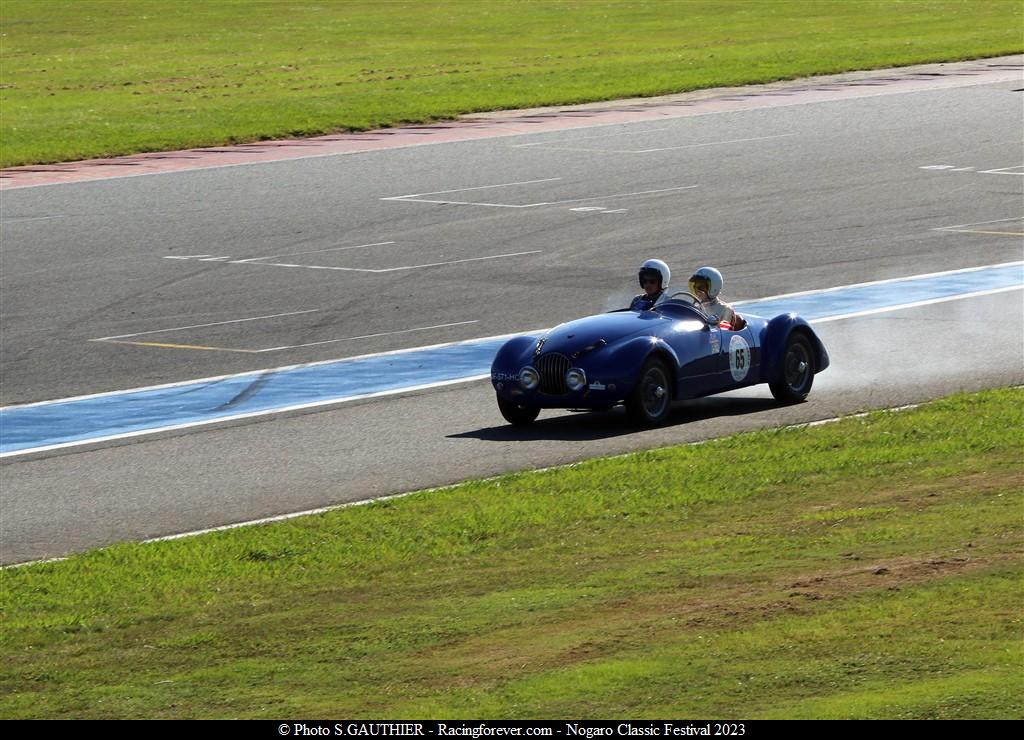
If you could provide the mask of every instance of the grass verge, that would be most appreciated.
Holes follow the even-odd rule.
[[[766,431],[535,473],[517,474],[296,520],[147,545],[123,544],[56,562],[1,571],[0,717],[437,717],[524,718],[691,717],[1023,717],[1021,523],[1024,470],[1024,391],[1017,389],[957,396],[902,413],[881,412],[813,428]]]
[[[1019,0],[913,0],[788,0],[729,2],[707,0],[572,2],[557,0],[445,0],[441,2],[362,1],[299,3],[288,0],[231,0],[183,3],[178,0],[5,0],[0,6],[0,167],[372,128],[404,122],[423,122],[470,112],[646,96],[852,70],[1020,53],[1024,10]]]

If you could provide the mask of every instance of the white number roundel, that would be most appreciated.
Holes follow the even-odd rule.
[[[729,360],[732,377],[735,381],[739,382],[745,379],[749,372],[751,360],[751,351],[748,342],[741,335],[732,335],[729,346]]]

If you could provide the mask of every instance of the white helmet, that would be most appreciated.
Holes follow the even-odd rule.
[[[721,274],[716,268],[706,266],[698,269],[690,278],[688,284],[691,293],[696,294],[698,290],[702,291],[707,295],[709,299],[715,299],[719,294],[723,286],[723,279]]]
[[[650,276],[651,273],[656,273],[661,282],[660,287],[661,290],[667,290],[671,276],[671,272],[668,266],[664,261],[657,259],[647,259],[641,266],[639,270],[638,276],[641,288],[643,288],[643,280],[645,276]]]

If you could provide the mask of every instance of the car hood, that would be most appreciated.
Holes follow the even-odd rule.
[[[558,325],[544,335],[542,352],[558,352],[573,356],[592,349],[638,335],[645,335],[660,332],[662,322],[672,323],[673,320],[652,312],[624,311],[586,317]]]

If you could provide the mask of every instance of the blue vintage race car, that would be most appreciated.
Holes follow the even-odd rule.
[[[804,400],[811,388],[815,374],[828,367],[829,357],[820,339],[805,320],[793,314],[782,314],[770,319],[745,315],[746,326],[736,332],[708,317],[692,294],[678,293],[647,311],[623,309],[564,323],[539,336],[522,336],[511,339],[499,350],[492,364],[491,377],[500,411],[506,420],[515,425],[531,424],[543,408],[605,410],[624,403],[630,416],[642,426],[657,426],[667,419],[673,401],[700,397],[766,382],[777,400],[790,403]]]

